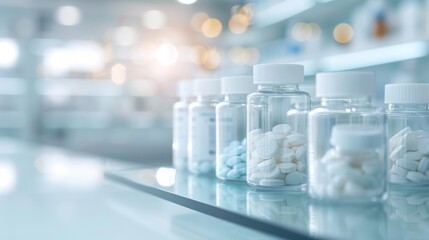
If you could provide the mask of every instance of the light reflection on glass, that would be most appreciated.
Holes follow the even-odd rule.
[[[156,179],[159,185],[163,186],[164,187],[169,187],[174,185],[175,181],[176,170],[173,168],[166,168],[162,167],[158,169],[156,173]]]
[[[15,166],[8,162],[0,162],[0,194],[7,194],[11,192],[15,188],[16,182],[16,171]]]

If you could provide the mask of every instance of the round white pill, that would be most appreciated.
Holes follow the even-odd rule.
[[[283,142],[282,147],[285,148],[290,148],[289,142],[288,142],[286,138]]]
[[[258,169],[263,172],[266,171],[271,171],[276,165],[274,160],[273,159],[270,159],[263,161],[257,165]]]
[[[393,136],[390,138],[389,143],[391,145],[393,145],[396,140],[397,142],[399,138],[400,139],[406,134],[412,131],[410,127],[407,127],[401,130]]]
[[[279,168],[281,173],[290,173],[296,171],[297,167],[297,165],[293,163],[287,162],[289,163],[281,163],[277,165]]]
[[[416,151],[418,148],[418,138],[419,134],[416,132],[410,132],[405,135],[405,143],[406,149],[412,151]]]
[[[264,179],[265,178],[279,178],[280,174],[281,176],[280,170],[276,165],[275,168],[271,171],[263,172]]]
[[[259,181],[259,185],[262,186],[281,186],[285,185],[285,181],[282,179],[262,179]]]
[[[295,158],[295,153],[291,150],[287,148],[282,148],[281,151],[279,159],[280,162],[292,162]]]
[[[364,188],[357,184],[351,181],[347,181],[344,185],[344,189],[343,191],[344,195],[349,196],[362,196],[366,194],[367,192]]]
[[[423,157],[419,163],[418,168],[418,170],[419,172],[424,173],[428,170],[429,166],[429,158],[425,157],[424,158]]]
[[[305,146],[302,146],[298,147],[295,153],[295,156],[298,161],[305,161],[306,148]]]
[[[422,154],[416,151],[417,152],[408,152],[404,153],[403,158],[408,161],[412,161],[419,160],[423,157]]]
[[[235,157],[231,157],[226,160],[226,162],[225,162],[228,167],[232,167],[237,164],[243,161],[241,157],[237,156],[233,156]]]
[[[397,165],[402,167],[408,170],[412,171],[416,171],[418,167],[418,162],[414,161],[408,161],[404,159],[398,159],[396,162]]]
[[[286,177],[286,184],[291,185],[296,185],[305,183],[306,179],[306,176],[302,173],[295,171],[296,172],[289,173]]]
[[[275,126],[272,129],[272,131],[276,133],[280,133],[284,135],[289,135],[292,130],[291,126],[287,124],[279,124]]]
[[[287,136],[287,138],[288,142],[290,146],[300,146],[305,144],[306,143],[306,139],[305,139],[304,135],[303,135],[299,133],[294,133]]]
[[[419,140],[418,145],[418,150],[421,154],[426,155],[428,155],[429,153],[429,138],[423,138]]]
[[[277,143],[272,137],[268,135],[264,135],[262,138],[258,139],[255,143],[255,149],[258,156],[264,159],[271,158],[276,152],[278,148],[278,144]]]
[[[405,152],[406,151],[404,146],[401,145],[392,150],[389,156],[389,160],[390,159],[394,161],[398,160],[398,159],[402,158]]]
[[[408,170],[399,166],[395,165],[393,165],[390,171],[392,173],[400,176],[405,178],[407,176]]]
[[[409,171],[407,175],[407,179],[408,179],[414,182],[419,183],[429,183],[429,178],[425,175],[419,172]]]

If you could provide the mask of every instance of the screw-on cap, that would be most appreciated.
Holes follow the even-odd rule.
[[[254,83],[261,85],[282,85],[290,83],[294,83],[298,84],[304,82],[304,68],[302,65],[294,64],[261,64],[253,66]]]
[[[220,95],[220,80],[218,79],[195,79],[193,83],[193,92],[195,96],[199,95],[204,96],[211,96]]]
[[[387,84],[385,87],[385,103],[429,103],[429,83],[408,83],[404,84]]]
[[[330,141],[332,145],[343,148],[348,149],[353,149],[357,150],[360,149],[380,147],[383,143],[383,133],[381,129],[376,127],[367,125],[351,124],[340,124],[333,127]]]
[[[179,81],[178,88],[178,95],[181,97],[188,97],[193,95],[193,82],[189,80],[185,80],[180,82]]]
[[[371,72],[332,72],[330,73],[320,73],[316,75],[316,97],[372,97],[376,95],[376,83],[375,74]]]
[[[253,77],[249,76],[234,76],[230,77],[225,77],[221,78],[221,90],[222,94],[247,94],[252,93],[257,91],[257,87],[258,86],[253,83]]]

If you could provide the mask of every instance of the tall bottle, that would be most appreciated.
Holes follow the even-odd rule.
[[[249,185],[259,188],[279,189],[304,190],[307,182],[306,169],[306,122],[307,114],[310,109],[310,95],[299,90],[298,84],[302,83],[304,79],[303,65],[287,64],[262,64],[254,66],[254,83],[258,85],[258,92],[249,95],[247,102],[248,107],[247,128],[247,181]]]
[[[193,89],[192,81],[181,81],[178,86],[178,93],[180,100],[174,104],[173,109],[173,166],[178,170],[186,170],[188,162],[188,148],[187,150],[188,142],[188,109],[192,99]]]
[[[376,83],[375,74],[368,72],[337,72],[333,73],[321,73],[316,75],[316,95],[321,98],[321,106],[311,111],[308,116],[308,130],[309,194],[312,198],[322,200],[361,201],[376,201],[385,197],[386,181],[386,164],[384,144],[374,146],[375,150],[365,149],[357,144],[353,147],[343,146],[341,142],[331,140],[337,138],[332,136],[334,126],[341,124],[352,125],[364,125],[362,129],[371,129],[368,127],[374,127],[379,130],[367,130],[374,132],[378,131],[385,135],[384,113],[373,105],[373,99],[376,94]],[[368,136],[360,135],[356,138],[374,139],[378,136],[368,132]],[[338,162],[329,160],[338,158]]]
[[[193,84],[193,89],[196,100],[189,105],[189,113],[188,152],[188,171],[195,174],[206,174],[213,173],[215,169],[216,153],[216,130],[215,121],[216,119],[215,108],[220,99],[220,80],[216,79],[196,79]]]

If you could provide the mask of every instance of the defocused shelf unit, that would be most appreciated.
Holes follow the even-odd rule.
[[[217,218],[250,228],[284,239],[375,239],[379,240],[390,239],[426,239],[429,233],[429,218],[424,211],[421,215],[417,209],[415,199],[419,199],[419,209],[429,210],[429,193],[402,191],[391,191],[388,200],[382,204],[353,205],[321,204],[310,200],[305,193],[297,193],[281,191],[258,191],[243,183],[239,183],[220,181],[214,176],[199,176],[177,171],[168,167],[160,167],[158,168],[140,168],[121,171],[106,172],[106,177],[111,180],[150,194],[171,202]]]

